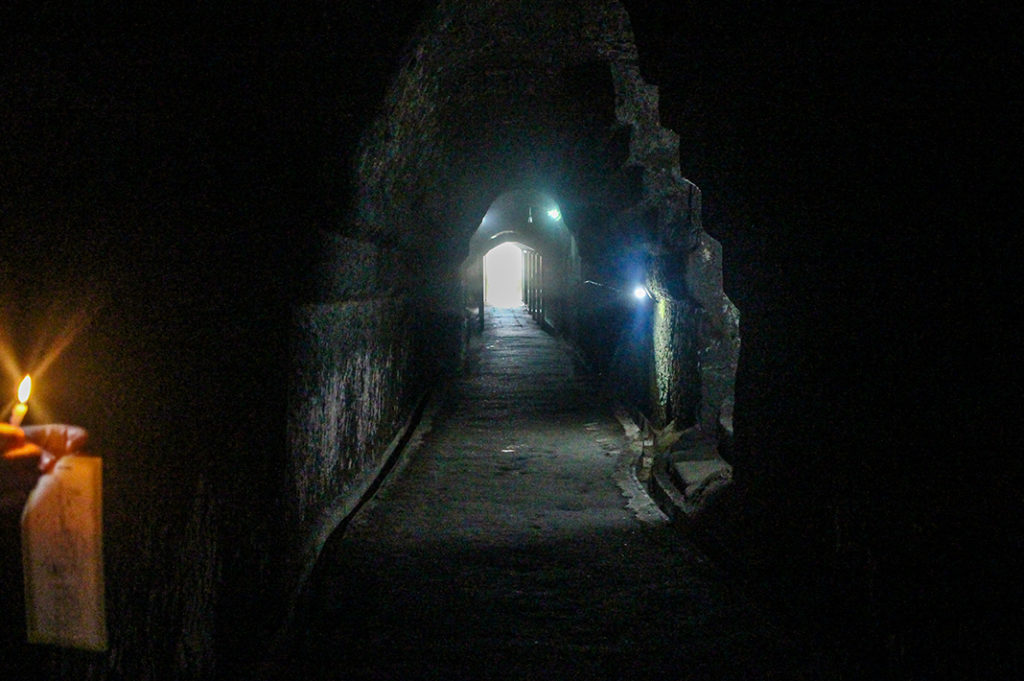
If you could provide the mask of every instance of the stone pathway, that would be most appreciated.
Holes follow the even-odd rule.
[[[488,324],[464,377],[453,385],[427,433],[376,496],[324,550],[314,578],[312,605],[304,618],[305,633],[288,669],[295,679],[824,679],[839,678],[789,630],[773,621],[716,574],[712,566],[655,511],[636,500],[627,505],[628,480],[621,465],[627,441],[609,406],[582,374],[562,343],[541,331],[523,311],[489,311]]]

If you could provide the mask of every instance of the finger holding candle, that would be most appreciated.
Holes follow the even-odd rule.
[[[6,421],[0,420],[0,512],[6,517],[13,517],[19,513],[24,504],[26,495],[37,483],[40,471],[38,469],[42,456],[42,450],[38,445],[28,440],[27,434],[20,428],[9,425]]]
[[[25,427],[24,432],[27,443],[41,448],[41,455],[39,463],[40,472],[49,472],[60,458],[67,455],[82,453],[87,443],[89,434],[83,427],[65,424],[48,424],[44,425]]]
[[[23,430],[25,439],[45,449],[56,453],[65,454],[82,451],[88,443],[89,433],[85,428],[79,426],[60,423],[30,426],[26,426]]]
[[[28,435],[22,429],[0,421],[0,451],[4,459],[12,460],[41,455],[42,449],[38,444],[29,440]]]
[[[23,429],[10,425],[6,423],[0,422],[0,450],[17,447],[21,445],[25,440],[25,434]]]

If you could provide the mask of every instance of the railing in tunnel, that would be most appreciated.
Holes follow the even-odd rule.
[[[543,258],[539,252],[535,251],[524,252],[524,282],[525,300],[528,310],[535,320],[539,322],[544,319]]]

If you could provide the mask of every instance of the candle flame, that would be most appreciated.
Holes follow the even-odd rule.
[[[19,385],[18,392],[18,399],[20,403],[25,403],[28,399],[31,391],[32,383],[30,376],[26,375]]]

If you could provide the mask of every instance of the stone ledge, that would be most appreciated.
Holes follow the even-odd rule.
[[[647,485],[649,493],[663,511],[674,521],[689,529],[701,519],[719,495],[733,483],[733,470],[731,465],[719,456],[716,443],[697,443],[691,447],[660,456],[655,459]]]

